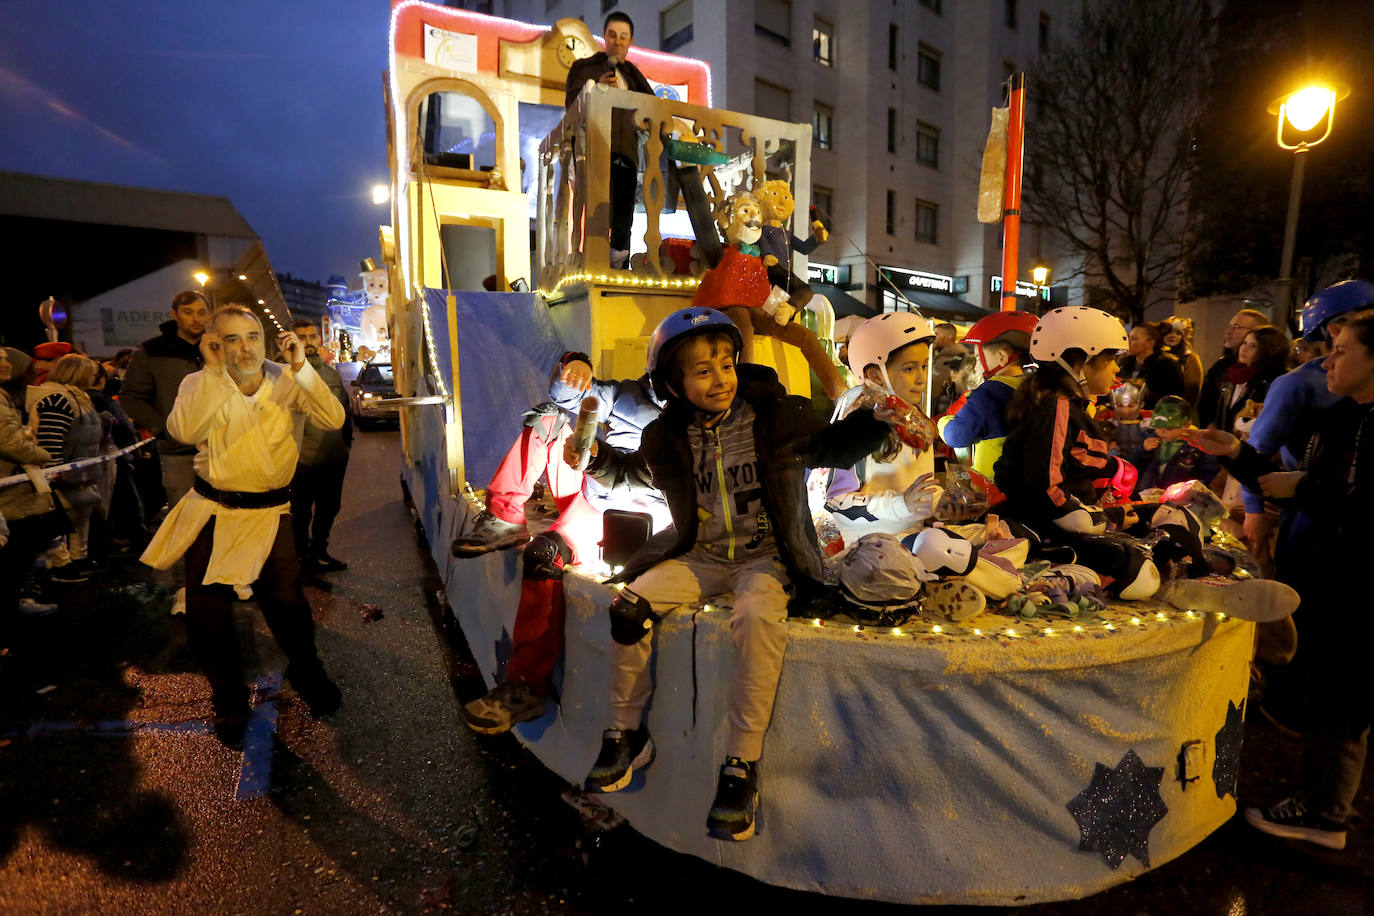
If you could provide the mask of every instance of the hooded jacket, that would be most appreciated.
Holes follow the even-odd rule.
[[[195,455],[195,447],[175,440],[165,430],[166,421],[174,403],[182,380],[202,367],[203,360],[198,347],[178,336],[176,320],[170,320],[160,325],[161,334],[144,342],[135,350],[122,384],[120,401],[125,411],[136,424],[157,437],[159,454],[172,455]]]
[[[17,408],[6,393],[0,390],[0,479],[22,473],[22,465],[47,465],[54,457],[24,433],[26,427]],[[10,519],[19,519],[45,513],[52,508],[51,497],[46,493],[38,493],[31,484],[21,483],[14,486],[0,488],[0,515]]]
[[[814,413],[808,400],[787,394],[773,369],[751,364],[738,364],[738,398],[749,404],[755,412],[753,433],[763,491],[763,500],[782,562],[787,569],[794,590],[789,612],[804,614],[808,603],[824,594],[820,552],[805,493],[805,474],[809,467],[850,467],[885,441],[890,428],[867,410],[855,411],[842,420],[828,425]],[[672,398],[659,418],[646,427],[639,451],[630,453],[601,448],[586,471],[606,487],[655,487],[663,493],[675,524],[635,552],[615,581],[630,581],[659,562],[686,554],[696,543],[698,524],[697,502],[692,471],[694,465],[687,430],[699,413],[684,399]]]

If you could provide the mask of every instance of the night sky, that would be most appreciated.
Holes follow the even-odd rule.
[[[213,3],[202,0],[0,0],[0,169],[227,196],[260,235],[275,269],[315,281],[337,273],[353,279],[360,258],[377,255],[377,225],[389,220],[389,208],[371,203],[371,186],[387,182],[382,81],[387,61],[387,0],[247,0]]]

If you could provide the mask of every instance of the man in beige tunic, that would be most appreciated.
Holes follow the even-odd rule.
[[[166,425],[170,436],[196,447],[194,487],[169,512],[141,559],[150,566],[164,570],[184,556],[186,561],[188,639],[192,653],[211,685],[215,732],[227,746],[239,747],[249,712],[249,693],[242,674],[239,647],[232,620],[232,598],[256,597],[266,622],[288,660],[286,675],[316,717],[333,713],[340,704],[340,691],[325,673],[316,651],[311,610],[303,594],[289,513],[289,487],[300,453],[293,435],[294,414],[305,414],[318,428],[339,429],[345,417],[341,405],[307,361],[301,341],[290,331],[277,337],[288,365],[265,362],[266,339],[260,320],[242,305],[227,305],[215,311],[199,344],[205,367],[183,379]]]

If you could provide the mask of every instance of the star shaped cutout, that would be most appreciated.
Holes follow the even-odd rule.
[[[1228,708],[1224,724],[1215,737],[1215,752],[1213,776],[1218,798],[1222,798],[1229,793],[1234,797],[1238,776],[1243,730],[1245,699],[1238,707],[1228,699]]]
[[[1089,785],[1066,806],[1077,822],[1081,833],[1080,850],[1096,849],[1112,869],[1118,869],[1128,853],[1149,868],[1148,834],[1169,810],[1159,793],[1164,767],[1146,767],[1133,749],[1128,751],[1114,769],[1098,762]]]

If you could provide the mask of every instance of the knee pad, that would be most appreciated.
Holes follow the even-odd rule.
[[[615,596],[609,607],[609,611],[612,639],[623,645],[634,645],[644,638],[661,618],[653,612],[647,600],[626,590],[622,590]]]
[[[523,550],[523,578],[536,580],[561,579],[564,573],[564,565],[571,561],[571,550],[565,539],[558,532],[548,531],[534,537]]]
[[[1153,596],[1161,586],[1160,574],[1154,562],[1143,551],[1136,548],[1127,548],[1126,553],[1126,565],[1121,575],[1115,578],[1112,589],[1122,600],[1142,600]]]
[[[1085,507],[1081,506],[1054,520],[1055,525],[1067,532],[1078,534],[1099,535],[1105,533],[1107,520],[1102,510],[1096,507]]]

